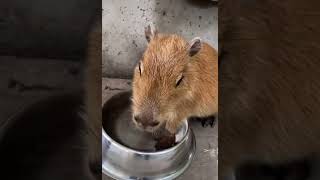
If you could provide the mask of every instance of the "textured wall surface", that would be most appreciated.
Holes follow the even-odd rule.
[[[182,35],[189,41],[194,37],[200,37],[216,48],[218,47],[218,9],[214,2],[202,0],[203,1],[195,1],[181,0],[177,1],[169,0],[139,0],[124,0],[120,1],[116,0],[102,0],[103,12],[103,42],[102,46],[103,54],[103,58],[102,62],[103,68],[103,76],[108,77],[131,78],[133,68],[141,56],[146,46],[146,42],[144,34],[144,27],[151,23],[161,32],[172,33],[176,33]]]

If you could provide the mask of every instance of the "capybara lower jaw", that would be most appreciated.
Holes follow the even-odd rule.
[[[152,126],[154,127],[148,126],[145,128],[146,131],[151,133],[157,130],[160,126],[158,125],[156,126]]]

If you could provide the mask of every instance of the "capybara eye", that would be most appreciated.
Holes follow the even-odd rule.
[[[139,62],[139,71],[141,77],[141,62]]]
[[[182,81],[184,77],[182,74],[180,78],[176,83],[176,87],[178,87]]]

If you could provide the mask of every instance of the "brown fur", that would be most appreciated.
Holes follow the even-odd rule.
[[[169,132],[175,133],[182,121],[191,116],[198,116],[202,117],[217,114],[218,110],[218,71],[217,54],[216,50],[211,47],[207,44],[203,42],[201,50],[195,55],[189,58],[188,51],[188,43],[181,37],[177,35],[156,34],[150,42],[141,60],[142,68],[142,73],[140,77],[139,65],[135,68],[133,82],[133,114],[138,114],[147,111],[161,124],[157,127],[150,130],[153,131],[164,124]],[[177,79],[182,74],[184,77],[179,87],[175,87]]]
[[[85,102],[86,106],[86,110],[88,114],[88,122],[87,120],[88,132],[86,139],[88,144],[88,153],[89,162],[91,166],[98,166],[98,170],[101,165],[101,129],[102,125],[101,100],[102,99],[101,95],[101,33],[101,29],[100,18],[91,30],[89,34],[88,42],[87,57],[86,73],[85,78],[86,98]]]
[[[227,22],[223,27],[232,27],[228,33],[223,33],[226,37],[221,38],[224,44],[223,48],[228,52],[225,56],[219,69],[220,104],[219,145],[219,178],[224,177],[240,164],[250,161],[255,161],[269,163],[281,163],[295,160],[320,152],[320,85],[319,81],[320,71],[319,50],[320,52],[319,36],[314,36],[316,30],[300,25],[307,19],[298,13],[293,15],[297,11],[304,12],[301,0],[289,5],[275,0],[262,1],[264,2],[243,1],[231,4],[224,1],[226,6],[220,6],[219,16],[228,16],[226,8],[235,13],[232,20]],[[319,25],[319,21],[314,20],[310,23],[314,26]]]

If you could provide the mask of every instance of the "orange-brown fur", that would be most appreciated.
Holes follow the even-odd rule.
[[[201,117],[213,115],[217,115],[218,109],[218,62],[216,50],[206,43],[202,43],[201,49],[196,55],[189,57],[187,49],[189,44],[181,36],[170,34],[156,34],[150,42],[141,60],[142,69],[142,73],[140,77],[138,65],[134,70],[133,87],[133,114],[141,113],[143,111],[151,108],[153,113],[154,118],[158,120],[161,124],[165,123],[167,130],[174,134],[182,121],[191,116],[197,116]],[[184,77],[180,86],[175,87],[176,82],[181,73]],[[153,131],[158,128],[154,128],[150,130]]]

